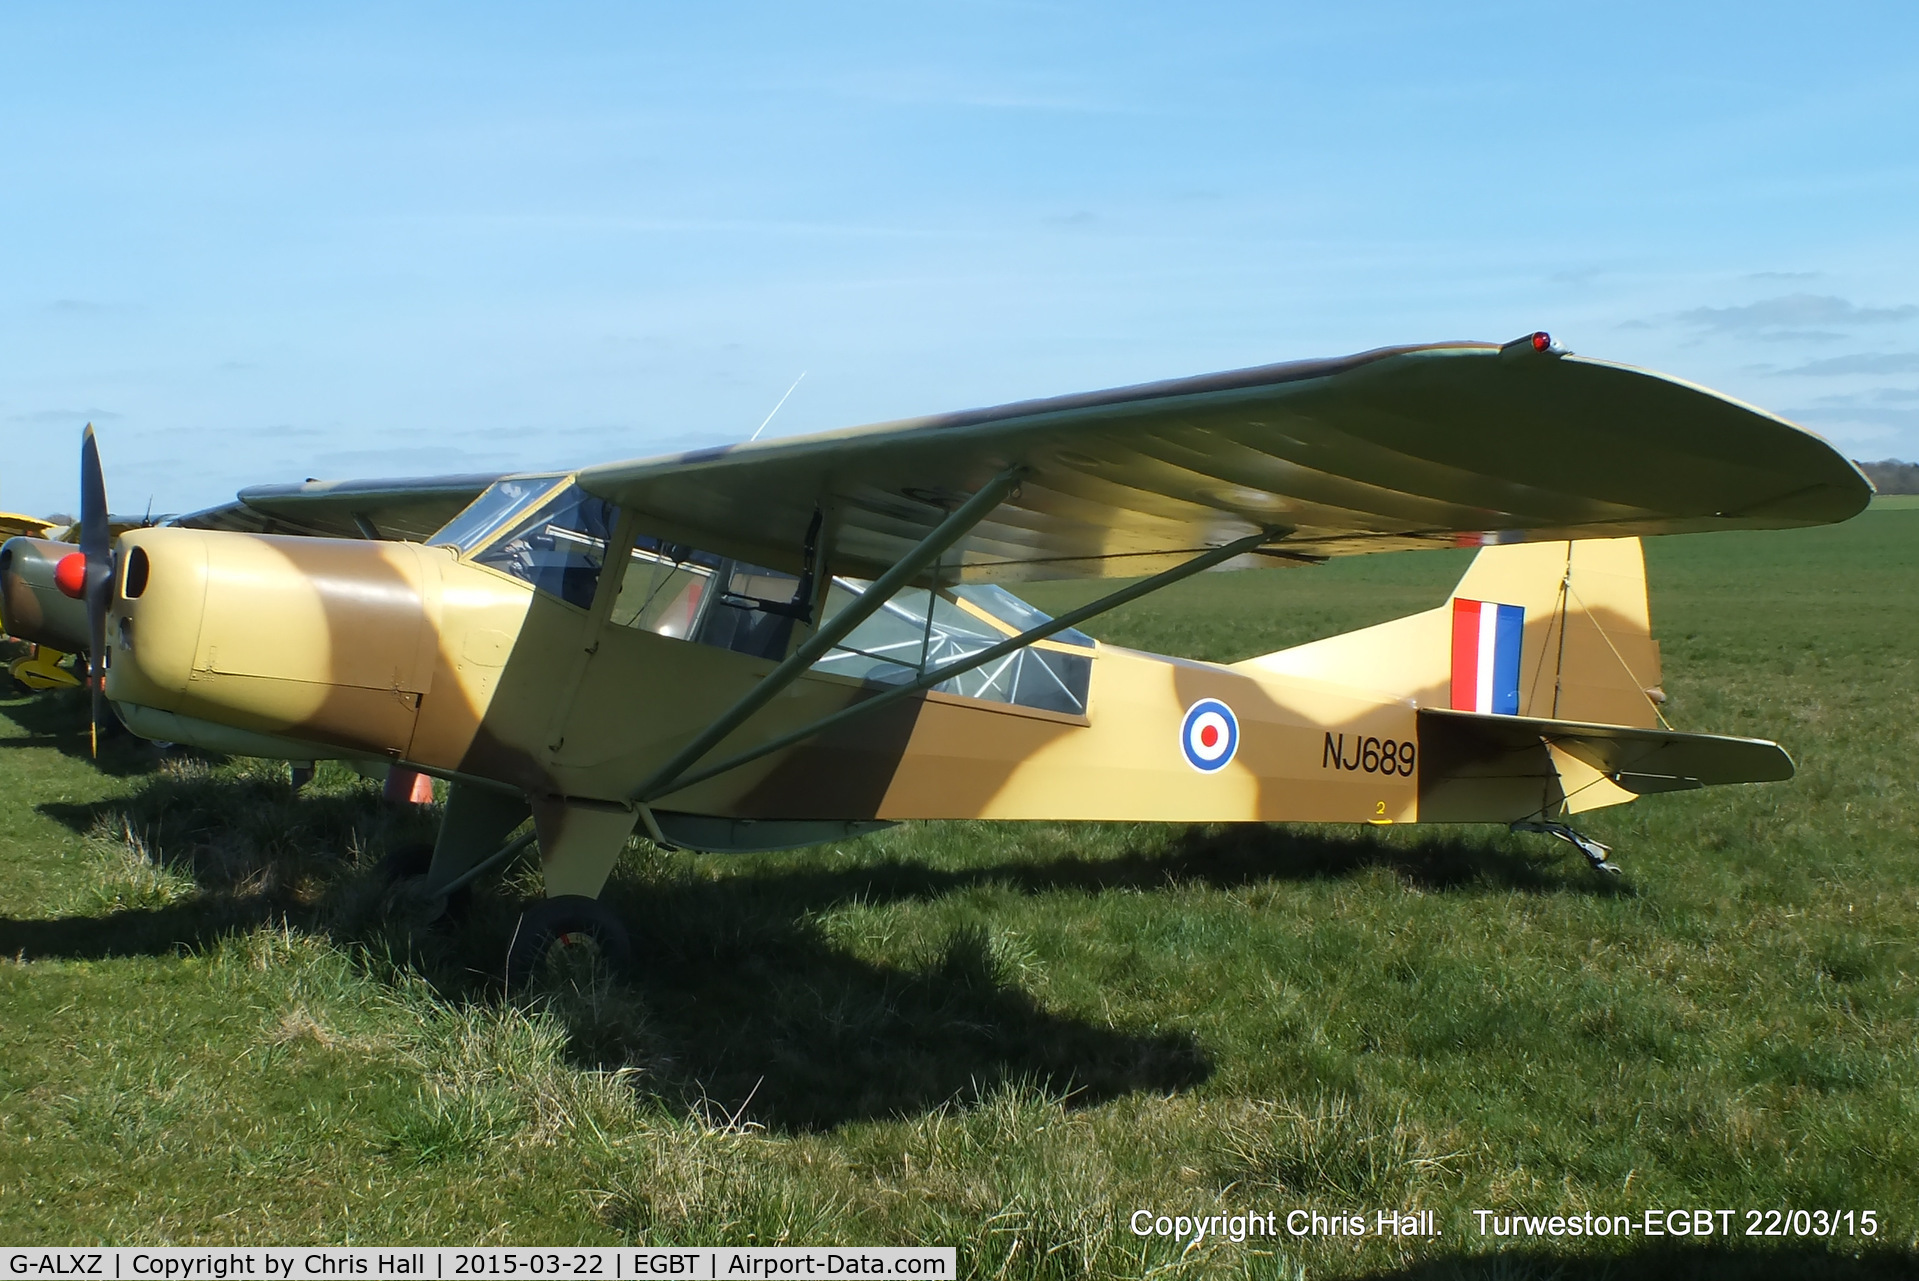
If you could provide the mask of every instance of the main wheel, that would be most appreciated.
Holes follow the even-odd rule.
[[[564,949],[570,956],[576,948],[583,959],[596,953],[598,961],[617,973],[631,961],[631,947],[627,932],[613,912],[597,899],[579,895],[563,895],[542,900],[527,908],[520,917],[506,956],[505,975],[509,991],[524,986],[540,975],[549,959]]]

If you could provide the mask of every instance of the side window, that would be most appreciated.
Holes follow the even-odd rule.
[[[474,561],[502,571],[581,608],[590,608],[616,517],[615,509],[606,501],[587,495],[576,486],[568,486],[501,540],[474,556]]]
[[[711,598],[721,559],[682,545],[642,537],[636,540],[610,619],[612,623],[679,639],[692,639]]]
[[[788,650],[795,620],[793,615],[781,609],[790,605],[799,580],[796,576],[737,561],[724,562],[723,589],[709,608],[698,637],[702,643],[767,658],[783,658]]]
[[[881,684],[903,684],[934,668],[974,654],[1046,620],[1047,616],[1000,588],[961,587],[932,594],[922,589],[903,589],[850,633],[841,644],[814,665],[816,669]],[[1048,640],[1021,649],[934,686],[940,692],[1073,714],[1084,714],[1093,656],[1092,639],[1069,629]],[[844,608],[868,585],[860,579],[834,578],[824,613],[829,618]]]
[[[636,541],[611,618],[612,623],[776,660],[787,653],[795,619],[791,603],[799,581],[795,576],[643,536]]]

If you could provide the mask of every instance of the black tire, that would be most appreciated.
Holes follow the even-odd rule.
[[[538,976],[555,945],[587,944],[597,947],[600,962],[616,974],[628,969],[633,955],[627,931],[612,911],[599,900],[578,895],[562,895],[543,900],[528,907],[519,918],[506,955],[505,976],[509,992],[523,988]]]

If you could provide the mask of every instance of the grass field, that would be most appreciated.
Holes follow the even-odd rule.
[[[974,1277],[1919,1276],[1919,503],[1884,503],[1844,527],[1786,534],[1698,536],[1648,546],[1675,725],[1778,738],[1800,762],[1793,783],[1660,797],[1586,817],[1627,871],[1602,881],[1569,849],[1499,830],[923,824],[812,852],[717,859],[633,848],[608,893],[633,928],[640,964],[624,983],[589,974],[509,1002],[492,979],[526,876],[484,882],[462,926],[428,928],[384,900],[373,862],[429,825],[383,814],[371,785],[331,766],[298,798],[276,764],[159,759],[130,743],[91,766],[74,699],[0,700],[0,1067],[0,1243],[607,1242],[951,1243]],[[1103,638],[1224,661],[1433,605],[1464,565],[1460,554],[1434,553],[1202,578],[1102,621]],[[1473,1213],[1606,1214],[1689,1207],[1877,1212],[1874,1238],[1506,1241],[1478,1234]],[[1433,1209],[1442,1237],[1177,1242],[1131,1234],[1130,1214],[1287,1213]],[[1055,584],[1028,594],[1055,609],[1089,589]]]

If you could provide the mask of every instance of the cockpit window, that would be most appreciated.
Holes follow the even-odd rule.
[[[722,563],[721,558],[696,549],[643,536],[637,539],[610,619],[612,623],[679,639],[692,639]]]
[[[473,561],[500,570],[583,609],[590,608],[617,515],[611,503],[587,494],[576,485],[567,485],[508,535],[473,556]]]
[[[793,602],[799,579],[789,574],[722,557],[681,544],[641,536],[637,538],[610,619],[612,623],[766,658],[783,658],[789,646],[795,619],[804,612],[805,602]]]
[[[557,478],[552,476],[500,480],[492,485],[428,540],[429,545],[452,546],[465,555],[480,546],[523,509],[526,505],[554,487]]]
[[[901,684],[916,679],[920,674],[974,654],[1047,620],[1047,616],[1000,588],[967,586],[932,593],[914,587],[897,593],[814,666],[818,669],[881,684]],[[1073,714],[1085,714],[1093,654],[1091,638],[1069,629],[1053,638],[1030,645],[934,686],[940,692]],[[834,578],[824,613],[830,619],[869,585],[861,579]]]
[[[777,661],[790,651],[796,624],[812,621],[811,576],[800,577],[647,535],[638,535],[623,569],[609,623]],[[496,482],[431,540],[579,607],[591,609],[618,516],[615,506],[550,476]],[[1047,615],[995,585],[962,585],[931,592],[914,587],[900,591],[816,664],[815,669],[878,684],[901,684],[1046,622]],[[1082,632],[1068,629],[934,686],[939,692],[1078,715],[1085,713],[1095,642]],[[833,617],[869,585],[863,580],[835,577],[826,594],[822,616]]]
[[[727,562],[718,593],[709,607],[698,637],[702,643],[768,658],[784,658],[789,648],[795,621],[809,603],[792,600],[799,580],[796,576],[739,561]]]

